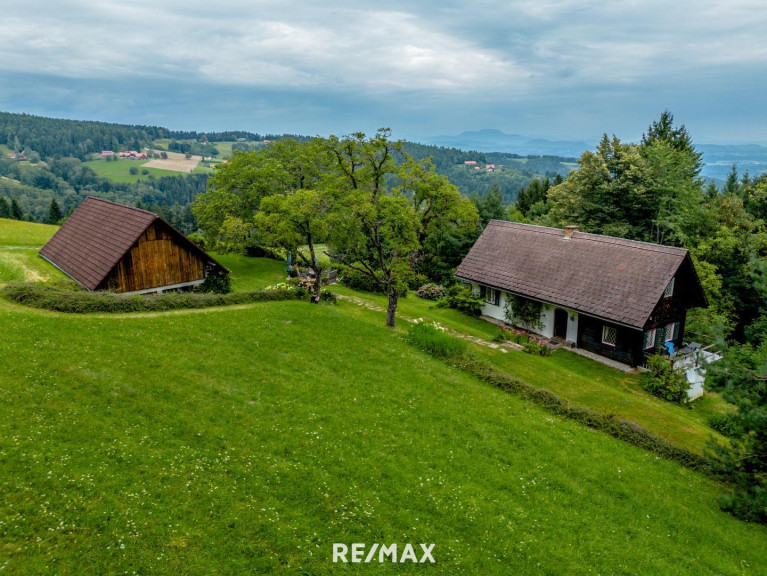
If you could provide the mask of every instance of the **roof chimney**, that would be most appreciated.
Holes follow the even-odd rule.
[[[578,226],[576,225],[572,225],[568,226],[565,226],[564,231],[564,235],[563,239],[565,240],[569,240],[572,236],[574,232],[578,230]]]

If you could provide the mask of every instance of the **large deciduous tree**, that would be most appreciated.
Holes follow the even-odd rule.
[[[276,142],[257,151],[235,153],[231,161],[218,167],[214,176],[210,179],[207,191],[196,199],[193,206],[193,212],[206,238],[213,246],[221,244],[229,248],[240,249],[255,247],[258,243],[254,219],[260,208],[262,199],[272,195],[317,188],[320,180],[327,171],[327,165],[322,164],[323,156],[319,142],[299,142],[290,139]]]
[[[471,202],[461,197],[457,189],[436,172],[431,162],[416,162],[402,151],[401,142],[391,142],[389,129],[381,129],[371,139],[359,132],[343,138],[331,137],[326,144],[334,157],[341,190],[329,237],[333,257],[343,264],[368,276],[381,286],[388,298],[386,325],[394,327],[398,299],[415,273],[425,242],[451,228],[459,231],[476,227],[478,216]]]

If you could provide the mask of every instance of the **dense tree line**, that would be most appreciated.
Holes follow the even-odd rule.
[[[38,153],[44,160],[55,155],[69,156],[85,160],[89,154],[107,150],[133,149],[138,150],[151,145],[152,140],[171,137],[171,133],[163,128],[151,126],[133,126],[91,121],[78,121],[0,112],[0,142],[16,152],[25,151]]]

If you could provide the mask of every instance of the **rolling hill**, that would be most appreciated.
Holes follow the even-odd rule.
[[[337,306],[276,302],[197,311],[112,315],[65,315],[30,309],[0,299],[0,322],[4,351],[0,358],[0,565],[8,573],[294,574],[409,573],[426,567],[388,564],[333,565],[332,543],[434,543],[435,564],[425,568],[437,574],[755,574],[762,573],[767,528],[743,523],[720,511],[715,500],[726,489],[711,479],[502,392],[407,345],[399,332],[384,328],[381,313],[342,300]],[[238,290],[264,287],[283,276],[282,263],[228,256]],[[0,220],[0,245],[40,245],[54,229]],[[508,371],[527,365],[521,354],[504,356]]]

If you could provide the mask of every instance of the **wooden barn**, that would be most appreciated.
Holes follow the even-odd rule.
[[[492,220],[455,272],[456,277],[471,284],[485,299],[483,315],[506,322],[509,307],[513,319],[515,302],[533,301],[540,304],[539,322],[532,326],[520,326],[541,335],[633,366],[644,364],[648,355],[679,348],[683,342],[687,309],[708,305],[689,253],[684,249],[579,232],[575,226],[565,230]]]
[[[191,287],[202,284],[209,274],[228,274],[229,271],[155,213],[91,197],[88,197],[40,251],[40,255],[70,277],[90,290],[109,290],[121,293],[146,293]]]

